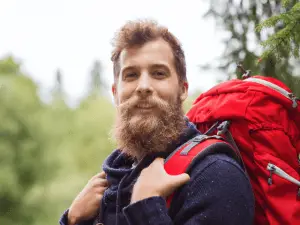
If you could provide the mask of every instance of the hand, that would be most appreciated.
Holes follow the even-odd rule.
[[[179,175],[170,175],[165,171],[164,166],[164,160],[161,158],[156,158],[147,168],[143,169],[138,179],[133,188],[133,191],[131,199],[131,203],[132,203],[151,197],[156,196],[160,196],[166,198],[171,194],[179,187],[188,182],[190,178],[188,174],[184,173]]]
[[[105,178],[106,174],[103,172],[101,172],[90,179],[89,181],[82,191],[80,192],[71,205],[69,209],[68,216],[68,224],[70,225],[74,225],[82,221],[83,220],[87,220],[92,218],[95,217],[100,207],[100,203],[102,199],[104,192],[107,188],[108,187],[108,183],[106,179]]]

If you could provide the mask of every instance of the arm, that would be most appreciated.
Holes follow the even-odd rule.
[[[191,181],[175,194],[170,210],[171,218],[168,214],[165,200],[161,197],[152,197],[142,200],[130,205],[124,209],[124,213],[129,223],[137,225],[141,224],[146,225],[170,225],[174,224],[187,225],[195,225],[212,224],[217,225],[225,224],[238,225],[242,224],[247,225],[251,225],[253,220],[254,212],[254,200],[251,187],[249,181],[241,169],[229,157],[208,156],[192,170],[191,177]]]
[[[68,221],[68,211],[70,210],[66,210],[62,216],[61,217],[59,221],[59,224],[62,225],[71,225]],[[92,219],[90,220],[88,220],[80,222],[74,225],[93,225],[93,221],[95,220]]]

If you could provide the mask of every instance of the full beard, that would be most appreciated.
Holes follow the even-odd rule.
[[[159,111],[159,113],[155,115],[151,113],[144,115],[140,114],[136,115],[131,114],[133,109],[140,101],[138,97],[131,97],[133,98],[118,106],[116,122],[114,128],[114,137],[117,143],[117,147],[123,152],[132,158],[139,159],[147,155],[159,152],[165,152],[171,143],[178,141],[179,137],[186,125],[184,118],[184,113],[182,109],[182,105],[179,96],[176,102],[171,104],[160,99],[152,97],[147,99],[147,103],[155,106]]]

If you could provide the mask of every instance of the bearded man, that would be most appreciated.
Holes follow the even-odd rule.
[[[117,116],[114,128],[114,135],[118,147],[104,162],[102,172],[94,176],[75,199],[70,207],[63,215],[60,221],[60,225],[90,225],[94,224],[117,225],[167,225],[176,224],[180,225],[225,224],[231,225],[252,224],[254,211],[254,199],[250,183],[244,171],[238,163],[229,156],[219,153],[208,156],[193,165],[189,173],[172,176],[167,173],[164,168],[164,159],[168,156],[178,147],[200,133],[185,117],[182,107],[183,102],[187,97],[188,87],[185,58],[181,45],[174,35],[166,28],[153,21],[130,21],[124,25],[116,35],[114,42],[114,50],[111,57],[114,67],[114,82],[112,89],[117,110]],[[175,192],[169,208],[165,199]]]

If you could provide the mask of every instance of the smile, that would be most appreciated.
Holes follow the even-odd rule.
[[[140,104],[136,105],[136,109],[138,113],[139,112],[143,114],[148,113],[152,113],[154,109],[154,106],[153,105],[145,104]]]
[[[141,109],[151,109],[155,107],[153,105],[140,103],[141,104],[137,104],[136,108]]]

